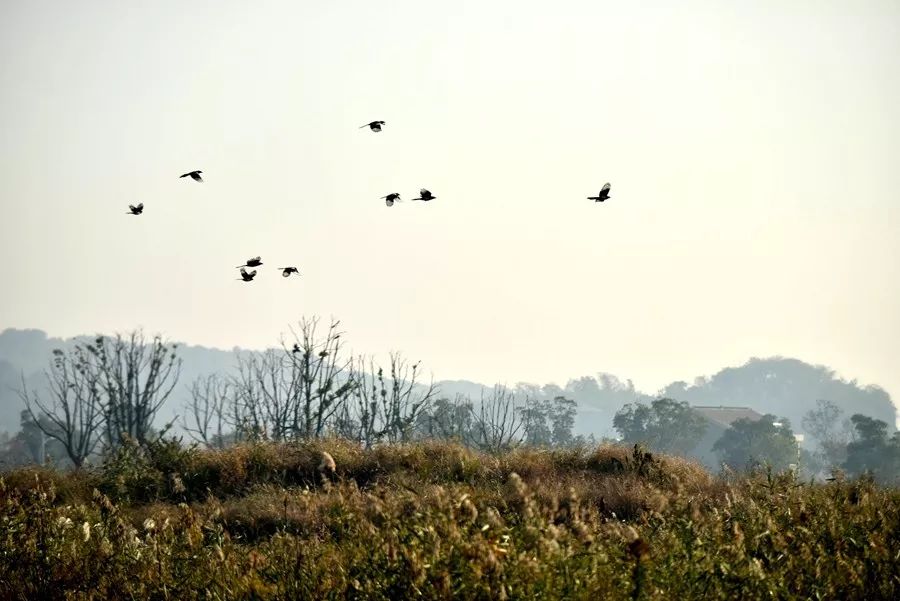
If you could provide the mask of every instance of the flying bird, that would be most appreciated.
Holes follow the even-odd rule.
[[[235,266],[237,268],[252,267],[257,267],[262,265],[261,257],[258,256],[253,258],[248,259],[244,265]]]
[[[417,200],[428,201],[432,200],[436,198],[429,190],[422,188],[420,191],[420,198],[415,198],[412,200]]]
[[[126,214],[137,215],[138,215],[142,214],[144,206],[143,203],[139,203],[137,206],[131,205],[129,205],[129,213]]]
[[[291,353],[297,354],[302,352],[302,350],[299,345],[300,344],[294,343],[293,346]]]
[[[202,183],[203,181],[202,177],[199,175],[203,172],[200,170],[190,172],[186,173],[179,177],[182,178],[190,176],[194,180]]]
[[[380,198],[384,198],[388,207],[393,206],[394,202],[400,200],[400,193],[392,193]]]
[[[241,279],[245,282],[249,282],[253,280],[257,272],[256,270],[248,272],[241,266],[240,271]]]
[[[594,197],[587,197],[587,198],[596,202],[602,202],[610,198],[609,192],[611,187],[609,183],[606,183],[599,192],[598,196]]]
[[[281,268],[283,277],[289,277],[290,275],[295,273],[299,275],[299,270],[295,267],[292,266],[288,267],[283,267]]]
[[[369,127],[373,132],[381,132],[382,128],[386,121],[373,121],[360,127],[361,128]]]

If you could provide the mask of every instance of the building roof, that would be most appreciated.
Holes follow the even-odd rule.
[[[763,416],[752,409],[747,407],[723,406],[692,406],[691,408],[708,420],[725,428],[729,428],[732,423],[740,419],[747,419],[751,421],[759,421]]]

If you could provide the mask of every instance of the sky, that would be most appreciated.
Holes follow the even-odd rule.
[[[439,378],[487,382],[558,382],[602,371],[630,379],[647,392],[759,356],[784,355],[831,366],[842,376],[900,392],[900,2],[708,2],[506,1],[174,2],[4,0],[0,5],[0,252],[7,259],[0,297],[0,327],[41,328],[55,337],[143,328],[175,340],[223,348],[271,346],[302,316],[336,316],[357,353],[401,350]],[[235,266],[259,254],[265,263],[252,283],[239,282]],[[611,181],[611,199],[601,204],[585,199]],[[302,277],[283,279],[275,267],[298,265]],[[422,186],[438,196],[430,203],[410,202]],[[399,191],[404,201],[388,209],[379,197]],[[378,134],[358,127],[376,118],[387,122]],[[202,185],[177,176],[203,169]],[[127,205],[143,202],[140,217],[126,215]]]

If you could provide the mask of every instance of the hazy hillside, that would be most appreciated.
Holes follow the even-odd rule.
[[[810,365],[798,359],[775,357],[765,359],[753,358],[740,367],[728,367],[709,377],[699,377],[690,385],[682,381],[670,384],[657,394],[696,404],[749,406],[761,413],[772,413],[790,419],[795,431],[801,431],[802,414],[814,407],[817,399],[832,400],[848,414],[861,413],[883,420],[894,427],[896,413],[889,394],[878,386],[861,386],[854,380],[841,380],[829,367]],[[612,419],[616,411],[628,402],[649,400],[655,396],[651,391],[638,391],[631,380],[623,380],[611,374],[601,372],[596,375],[572,379],[566,385],[519,383],[510,387],[519,395],[546,398],[563,395],[579,402],[579,418],[574,429],[577,434],[612,435]],[[41,374],[53,349],[71,345],[77,339],[50,338],[44,331],[7,329],[0,333],[0,430],[17,431],[22,403],[15,391],[20,384],[23,372],[31,387],[42,385]],[[231,373],[235,365],[235,353],[246,352],[240,349],[225,350],[179,344],[179,353],[183,360],[183,368],[179,386],[160,414],[160,420],[169,420],[180,413],[187,396],[187,386],[198,376],[215,372]],[[463,395],[476,399],[491,385],[462,380],[438,382],[443,396]]]
[[[896,409],[889,394],[883,389],[874,385],[861,386],[855,380],[847,381],[836,376],[834,371],[826,366],[812,365],[793,358],[774,357],[770,358],[752,358],[743,366],[725,368],[709,378],[698,378],[692,386],[682,382],[674,382],[662,390],[663,395],[696,404],[749,406],[761,413],[770,413],[790,419],[795,431],[800,431],[802,415],[814,408],[817,399],[830,400],[843,409],[847,415],[859,413],[885,421],[893,428],[896,417]]]

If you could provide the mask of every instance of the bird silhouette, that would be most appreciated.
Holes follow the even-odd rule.
[[[360,127],[361,128],[369,127],[373,132],[381,132],[382,128],[386,121],[373,121]]]
[[[294,343],[293,346],[291,353],[297,354],[302,352],[302,350],[299,345],[300,344]]]
[[[203,172],[200,170],[190,172],[186,173],[180,176],[180,178],[189,177],[198,182],[203,182],[203,178],[199,175]]]
[[[417,200],[428,201],[432,200],[436,198],[429,190],[422,188],[420,191],[420,198],[415,198],[412,200]]]
[[[139,203],[137,206],[131,205],[129,205],[129,213],[126,214],[137,215],[138,215],[142,214],[144,206],[143,203]]]
[[[253,258],[248,259],[244,265],[235,266],[237,268],[252,267],[257,267],[262,265],[261,257],[258,256]]]
[[[610,198],[609,192],[611,187],[609,183],[606,183],[599,192],[598,196],[594,197],[587,197],[587,198],[596,202],[602,202]]]
[[[283,267],[281,268],[283,277],[288,277],[292,274],[295,273],[299,275],[299,270],[295,267],[292,266],[288,267]]]
[[[384,198],[388,207],[393,206],[394,202],[400,200],[400,193],[392,193],[380,198]]]
[[[248,272],[241,266],[240,271],[241,279],[245,282],[249,282],[253,280],[257,272],[256,270]]]

